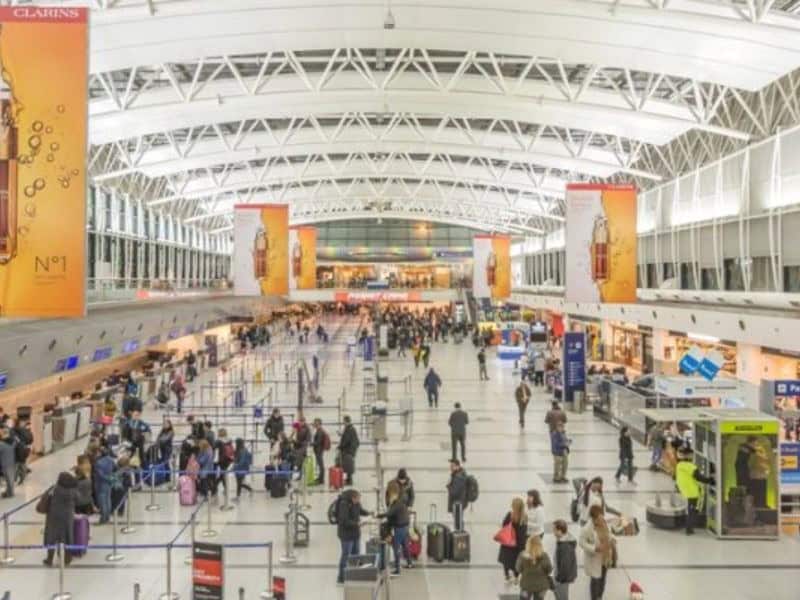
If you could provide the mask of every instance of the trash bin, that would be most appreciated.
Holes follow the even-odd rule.
[[[378,555],[373,554],[369,555],[357,555],[348,557],[344,577],[344,600],[372,600],[376,597],[382,581],[382,575],[379,568]]]
[[[379,402],[388,403],[388,392],[389,380],[388,376],[383,376],[377,375],[377,399]]]

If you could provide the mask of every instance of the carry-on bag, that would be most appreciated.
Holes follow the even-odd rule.
[[[74,535],[73,542],[75,546],[88,546],[90,537],[90,523],[87,515],[75,515],[73,529]],[[86,554],[86,549],[84,548],[79,550],[72,550],[71,553],[75,556],[82,556]]]
[[[195,481],[192,477],[185,475],[180,476],[178,481],[179,497],[180,506],[192,506],[196,504],[197,500],[197,489]]]
[[[406,545],[409,557],[414,560],[418,559],[422,552],[422,535],[416,523],[416,512],[411,512],[411,523]]]
[[[329,485],[330,489],[334,490],[338,490],[342,488],[344,484],[344,473],[341,467],[335,466],[330,467],[328,474]]]
[[[448,542],[450,538],[450,529],[445,525],[436,521],[436,505],[431,503],[430,512],[430,521],[427,526],[426,535],[427,557],[437,562],[442,562],[447,559],[448,554]]]
[[[459,523],[459,528],[451,533],[450,550],[451,548],[450,559],[454,562],[470,562],[470,534],[463,530],[463,507],[460,503],[456,503],[453,508],[454,514],[456,518],[456,523]]]
[[[307,455],[303,461],[302,466],[302,474],[307,486],[311,486],[315,485],[317,478],[315,458],[311,455]]]

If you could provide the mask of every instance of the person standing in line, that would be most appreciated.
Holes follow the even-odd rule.
[[[477,354],[477,358],[479,367],[479,381],[488,381],[489,379],[487,371],[486,360],[486,355],[485,350],[482,346]]]
[[[565,426],[568,421],[566,413],[562,410],[557,401],[552,401],[551,408],[547,413],[544,421],[548,426],[549,431],[551,434],[557,429],[557,425],[560,424]]]
[[[454,410],[451,414],[448,422],[451,432],[451,447],[452,455],[451,460],[455,461],[457,459],[456,446],[460,445],[462,463],[466,463],[465,446],[466,431],[469,420],[468,413],[461,408],[461,404],[457,402],[454,406]]]
[[[341,460],[341,466],[345,474],[345,484],[352,486],[355,469],[355,457],[360,443],[356,429],[353,425],[350,416],[343,416],[344,428],[340,438],[339,449]]]
[[[112,511],[112,502],[111,497],[114,478],[115,463],[110,453],[107,449],[103,449],[100,456],[96,461],[94,465],[93,479],[95,495],[100,513],[100,519],[98,525],[102,525],[108,523],[110,519]]]
[[[527,492],[526,506],[527,512],[527,536],[537,536],[541,538],[544,536],[545,514],[543,503],[539,491],[535,489],[532,489]]]
[[[544,385],[544,375],[546,364],[545,358],[543,352],[537,352],[533,359],[534,385],[539,387]]]
[[[462,508],[461,515],[462,519],[468,505],[467,475],[461,464],[458,460],[450,460],[450,466],[451,476],[446,488],[448,493],[448,513],[454,513],[454,520],[458,516],[455,512],[455,505],[460,504]],[[464,523],[455,523],[455,525],[458,531]]]
[[[236,501],[238,502],[241,496],[242,490],[245,489],[249,491],[252,496],[253,490],[249,484],[244,482],[251,469],[253,460],[251,452],[246,448],[244,440],[238,437],[235,441],[235,454],[234,469],[236,481]]]
[[[423,382],[423,386],[427,393],[429,408],[438,408],[439,390],[442,384],[441,378],[431,366]]]
[[[531,398],[531,390],[523,378],[520,382],[515,391],[515,397],[518,408],[519,416],[519,423],[521,428],[524,429],[525,425],[525,416],[527,408]]]
[[[337,535],[340,541],[341,552],[338,570],[337,584],[343,585],[345,567],[349,556],[358,555],[360,551],[360,520],[362,516],[367,516],[371,514],[361,506],[361,496],[357,490],[346,490],[338,497],[336,510],[337,518]]]
[[[276,442],[280,433],[284,432],[285,425],[283,417],[281,415],[279,408],[274,408],[264,427],[264,433],[272,445]]]
[[[520,574],[520,598],[525,598],[529,600],[544,600],[545,596],[550,588],[550,575],[553,569],[551,559],[544,550],[541,539],[535,536],[528,538],[525,551],[520,554],[515,567]]]
[[[516,581],[520,574],[516,569],[518,556],[525,548],[527,537],[527,518],[525,510],[525,502],[520,498],[513,498],[511,506],[511,510],[507,513],[502,522],[501,527],[505,527],[511,524],[514,530],[516,544],[513,546],[500,545],[498,556],[498,562],[502,565],[506,582],[509,584]]]
[[[633,458],[632,440],[628,426],[623,426],[620,431],[619,442],[619,457],[620,463],[615,476],[616,483],[619,484],[621,476],[624,472],[630,483],[635,485],[634,477],[635,469],[633,463]]]
[[[553,457],[554,468],[553,469],[553,483],[566,483],[568,480],[566,475],[568,466],[568,461],[570,441],[566,435],[563,423],[558,423],[555,431],[551,432],[550,436],[551,440],[551,450]]]
[[[590,600],[602,600],[605,591],[607,571],[612,565],[613,559],[613,541],[605,519],[602,508],[595,504],[589,511],[589,520],[580,532],[579,544],[584,553],[584,571],[590,578]]]
[[[58,477],[56,485],[50,490],[46,491],[46,512],[43,542],[44,546],[54,546],[59,544],[70,545],[74,544],[74,523],[78,483],[74,476],[67,472],[62,472]],[[47,552],[47,557],[43,560],[43,564],[49,567],[53,565],[53,560],[56,551],[51,547]],[[70,564],[72,559],[72,552],[65,549],[63,558],[65,566]]]
[[[556,538],[555,565],[555,572],[554,576],[555,586],[553,590],[557,600],[569,600],[569,587],[577,578],[577,563],[576,552],[577,540],[569,533],[566,521],[562,520],[556,520],[553,525],[553,531]]]
[[[697,512],[697,507],[701,492],[700,483],[707,485],[713,483],[713,478],[703,476],[699,471],[697,466],[692,460],[691,454],[683,453],[679,455],[679,461],[675,468],[675,481],[681,495],[687,502],[687,510],[685,530],[686,535],[693,535]]]
[[[317,418],[313,421],[314,434],[312,441],[312,446],[316,462],[319,472],[316,481],[316,485],[324,485],[325,481],[325,473],[324,452],[330,450],[331,446],[331,441],[329,435],[323,428],[321,419]]]
[[[0,430],[0,474],[6,481],[6,491],[2,494],[2,498],[12,498],[14,495],[14,490],[16,471],[15,451],[12,438],[9,429],[4,426]]]
[[[648,432],[647,439],[647,443],[651,450],[651,459],[650,470],[656,472],[660,470],[661,460],[666,441],[663,423],[655,423]]]

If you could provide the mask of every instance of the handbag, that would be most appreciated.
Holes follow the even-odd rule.
[[[49,513],[49,510],[51,502],[52,492],[52,488],[46,491],[39,499],[35,507],[35,511],[39,514],[45,515]]]
[[[495,535],[493,539],[503,546],[514,548],[517,544],[517,537],[515,528],[511,522],[501,528]]]

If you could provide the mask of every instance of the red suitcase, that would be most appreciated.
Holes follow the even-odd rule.
[[[342,488],[344,484],[344,472],[341,467],[334,466],[330,468],[328,473],[329,479],[329,484],[330,488],[334,490],[338,490]]]
[[[73,544],[76,546],[88,546],[90,535],[90,525],[88,517],[85,515],[75,515],[73,529]],[[74,556],[82,556],[86,554],[86,549],[82,549],[80,550],[74,550],[70,553]]]

